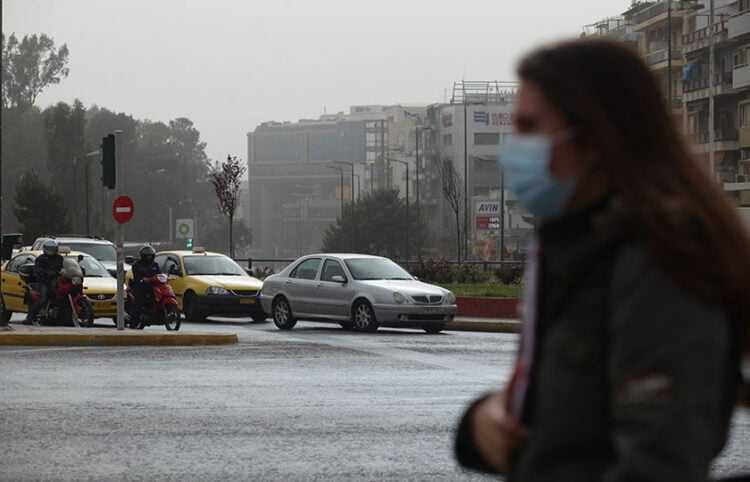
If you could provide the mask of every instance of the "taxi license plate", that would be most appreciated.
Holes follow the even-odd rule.
[[[240,304],[255,304],[255,302],[256,300],[252,298],[242,298],[244,299],[240,299]]]

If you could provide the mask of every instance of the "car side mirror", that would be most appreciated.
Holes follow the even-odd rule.
[[[134,262],[135,261],[134,256],[130,255],[128,255],[124,257],[124,259],[125,263],[130,264],[132,265]]]
[[[331,277],[331,281],[339,283],[346,283],[347,281],[345,277],[340,275],[335,275]]]

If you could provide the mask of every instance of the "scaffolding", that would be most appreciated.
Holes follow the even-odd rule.
[[[454,83],[453,93],[450,104],[505,104],[512,101],[516,94],[518,87],[518,83],[509,81],[468,81],[462,80]]]

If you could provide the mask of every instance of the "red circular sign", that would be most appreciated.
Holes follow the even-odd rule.
[[[127,196],[120,196],[113,202],[112,211],[113,216],[118,223],[122,224],[126,223],[132,219],[134,212],[134,204],[132,199]]]

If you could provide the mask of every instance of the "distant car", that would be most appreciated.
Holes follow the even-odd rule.
[[[65,257],[81,257],[79,264],[84,272],[84,294],[89,298],[93,305],[95,318],[116,317],[116,279],[93,257],[85,253],[69,251],[65,248],[60,248],[60,254]],[[24,303],[24,289],[26,284],[21,278],[19,272],[20,267],[27,264],[34,264],[36,257],[42,254],[42,251],[33,250],[19,252],[3,265],[1,270],[2,282],[2,292],[0,298],[0,314],[8,321],[14,312],[24,313],[28,312],[28,307]]]
[[[378,326],[420,328],[429,333],[439,333],[454,317],[457,310],[454,294],[444,288],[419,281],[389,258],[359,254],[314,254],[299,258],[280,272],[265,278],[261,295],[261,302],[265,311],[270,313],[277,327],[284,330],[293,328],[298,320],[330,322],[338,323],[345,328],[368,332],[377,330]]]
[[[209,316],[250,317],[257,322],[264,321],[268,315],[263,311],[259,298],[263,282],[251,276],[231,258],[219,253],[208,252],[198,247],[191,251],[183,250],[158,252],[154,258],[162,272],[170,276],[169,284],[175,292],[180,308],[187,320],[198,321],[204,320]],[[126,282],[132,279],[132,271],[128,271]]]
[[[73,251],[78,251],[87,253],[95,258],[109,271],[112,276],[116,276],[116,245],[110,241],[97,236],[63,235],[45,235],[36,239],[31,248],[33,250],[41,250],[44,242],[49,239],[53,239],[57,241],[60,246],[67,246]],[[123,269],[126,273],[131,267],[126,264]]]

